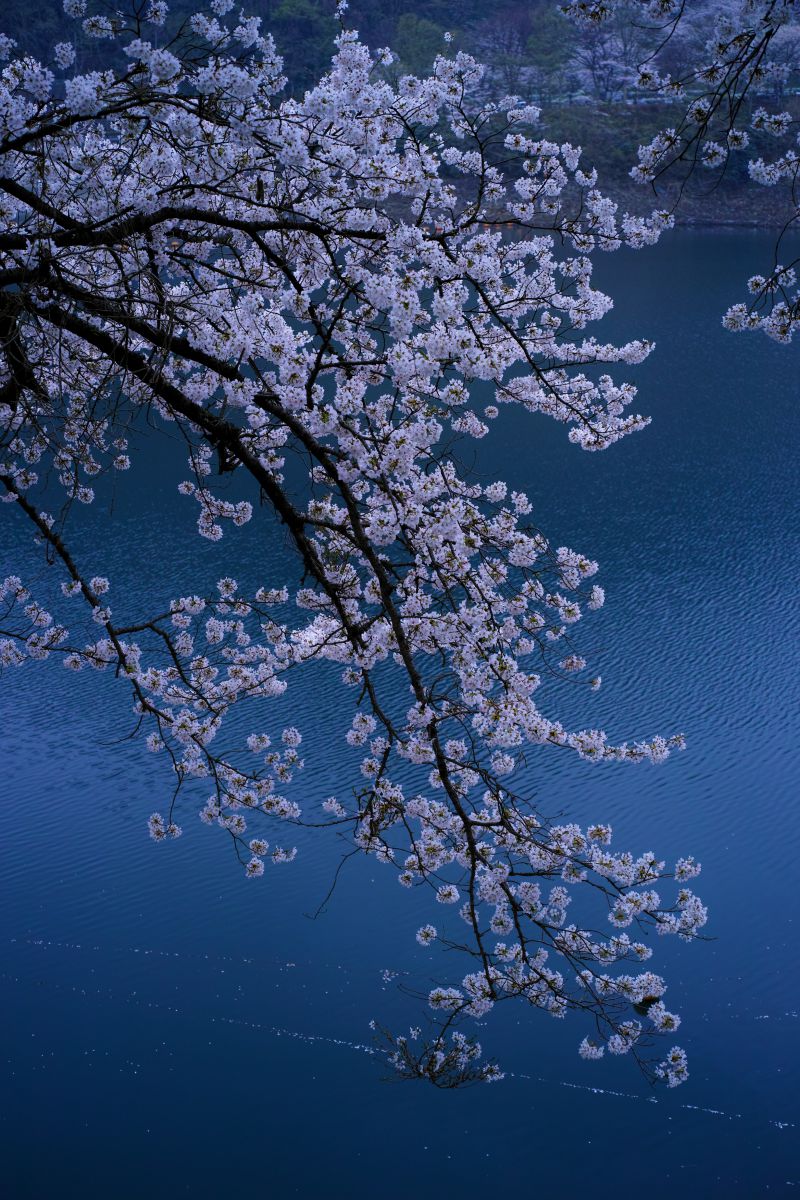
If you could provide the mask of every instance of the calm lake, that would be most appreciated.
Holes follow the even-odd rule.
[[[797,781],[798,621],[797,451],[800,349],[722,330],[720,314],[741,296],[741,281],[769,261],[769,235],[681,231],[651,250],[608,256],[597,268],[617,307],[594,331],[601,340],[652,337],[658,349],[634,375],[651,427],[598,455],[583,454],[547,419],[505,412],[478,451],[477,469],[527,491],[547,536],[599,560],[607,607],[577,632],[579,647],[604,678],[601,692],[553,697],[564,723],[603,727],[615,741],[683,730],[689,749],[660,768],[595,767],[544,748],[529,757],[530,781],[545,812],[612,823],[618,846],[669,858],[692,853],[704,866],[696,889],[710,908],[708,943],[658,944],[652,966],[668,975],[668,1007],[681,1013],[691,1076],[682,1088],[652,1092],[628,1059],[584,1063],[575,1052],[586,1028],[513,1005],[500,1006],[478,1030],[482,1043],[508,1073],[504,1083],[451,1092],[390,1080],[370,1050],[370,1018],[400,1029],[416,1022],[419,1005],[400,989],[404,981],[425,987],[438,965],[413,940],[429,902],[398,887],[393,871],[353,858],[324,911],[314,919],[340,857],[335,837],[286,832],[299,858],[248,882],[219,832],[201,825],[193,799],[182,809],[183,839],[157,847],[147,838],[146,817],[169,796],[167,765],[131,740],[128,695],[113,679],[34,665],[0,680],[2,799],[0,810],[0,985],[4,1032],[0,1130],[2,1194],[11,1198],[292,1197],[435,1198],[514,1189],[521,1196],[614,1196],[755,1198],[800,1190],[800,970],[797,892],[800,822]],[[79,540],[135,612],[138,595],[172,596],[218,578],[214,548],[193,536],[195,513],[157,461],[150,475],[131,473],[132,494],[116,498],[113,523],[96,532],[87,516]],[[359,761],[342,740],[350,721],[336,672],[321,672],[290,687],[283,713],[303,731],[306,767],[290,795],[302,802],[349,790]],[[255,521],[241,535],[241,579],[271,586],[294,579],[280,531]],[[28,554],[29,536],[20,526],[0,548],[0,577]]]

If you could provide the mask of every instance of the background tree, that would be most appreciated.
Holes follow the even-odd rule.
[[[532,70],[532,83],[539,101],[546,104],[567,99],[577,90],[576,69],[574,55],[574,33],[561,15],[550,3],[540,4],[536,12],[533,28],[528,38],[527,51]]]
[[[421,18],[412,13],[405,13],[398,19],[395,38],[393,44],[399,57],[398,70],[422,75],[429,71],[435,58],[443,47],[444,29],[427,18]]]
[[[331,6],[319,0],[272,0],[265,18],[272,34],[282,51],[285,72],[294,90],[301,93],[313,85],[329,64],[331,43],[336,31]]]
[[[516,4],[503,4],[485,15],[471,30],[473,43],[479,50],[488,70],[488,82],[497,96],[510,93],[524,93],[530,81],[531,62],[528,47],[535,27],[535,13],[528,5]]]

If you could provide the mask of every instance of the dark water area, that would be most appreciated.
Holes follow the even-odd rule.
[[[661,767],[594,767],[544,747],[530,757],[526,780],[545,811],[613,824],[617,846],[668,858],[690,853],[704,864],[696,889],[710,906],[709,942],[685,945],[659,941],[651,966],[669,978],[668,1006],[684,1017],[677,1040],[689,1052],[690,1080],[676,1091],[651,1091],[627,1059],[584,1064],[575,1053],[585,1028],[512,1005],[499,1006],[478,1032],[508,1074],[500,1084],[441,1094],[424,1085],[388,1081],[371,1049],[369,1019],[402,1028],[417,1021],[418,1007],[397,985],[429,981],[444,966],[415,945],[414,932],[430,915],[428,901],[398,887],[392,871],[354,858],[318,918],[340,852],[334,838],[297,832],[298,860],[247,882],[217,830],[204,828],[187,802],[180,841],[156,847],[146,836],[146,816],[165,805],[170,783],[165,764],[131,739],[128,696],[112,679],[33,664],[0,680],[0,995],[4,1020],[0,1104],[0,1195],[20,1200],[60,1197],[433,1197],[511,1190],[527,1195],[757,1198],[800,1190],[800,967],[796,894],[800,823],[797,800],[798,626],[797,450],[800,349],[722,330],[720,316],[768,253],[768,236],[680,232],[653,250],[609,256],[597,268],[617,307],[595,332],[603,339],[653,338],[658,349],[634,375],[652,427],[599,455],[582,454],[551,421],[505,411],[478,453],[478,468],[530,493],[536,519],[551,539],[599,559],[607,606],[577,631],[580,649],[604,678],[601,692],[556,694],[542,707],[574,725],[603,727],[615,741],[683,730],[689,749]],[[192,509],[157,465],[127,497],[119,493],[112,526],[81,533],[94,570],[116,578],[131,606],[151,592],[166,598],[218,577],[214,547],[197,542]],[[306,768],[289,794],[300,803],[347,791],[359,767],[342,739],[349,722],[337,671],[299,677],[268,721],[301,728]],[[255,523],[241,534],[242,576],[270,586],[293,580],[279,529]],[[0,550],[0,576],[28,549],[29,536],[16,526]]]

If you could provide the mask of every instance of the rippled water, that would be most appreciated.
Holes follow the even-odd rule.
[[[165,796],[164,765],[128,740],[127,699],[113,681],[35,667],[3,677],[0,938],[5,1043],[0,1125],[4,1193],[12,1197],[277,1196],[435,1197],[496,1187],[605,1197],[635,1189],[651,1197],[758,1197],[800,1189],[798,1087],[797,816],[798,564],[796,464],[799,352],[722,331],[718,318],[768,244],[755,234],[679,234],[652,251],[604,259],[602,278],[618,301],[602,336],[656,338],[657,352],[635,375],[652,428],[601,455],[581,454],[546,420],[506,412],[477,459],[480,470],[529,491],[539,523],[552,539],[598,557],[608,605],[580,635],[605,683],[596,697],[564,696],[559,709],[576,723],[603,726],[617,739],[684,730],[690,750],[661,768],[594,768],[544,749],[531,759],[528,780],[546,811],[613,822],[618,843],[668,856],[693,852],[705,865],[698,889],[711,907],[711,943],[657,947],[690,1056],[691,1080],[676,1092],[652,1094],[627,1061],[584,1064],[574,1055],[580,1026],[501,1005],[480,1033],[510,1075],[502,1085],[442,1094],[411,1084],[386,1083],[369,1043],[368,1020],[413,1022],[417,1010],[397,986],[429,969],[412,936],[428,909],[377,866],[352,860],[321,916],[310,919],[329,887],[338,852],[334,841],[300,834],[298,862],[246,883],[221,838],[186,813],[181,841],[155,848],[143,822]],[[114,537],[87,524],[82,537],[96,569],[125,579],[131,604],[150,591],[173,596],[200,576],[216,579],[214,552],[188,536],[193,515],[175,495],[173,478],[155,469],[132,498],[115,498]],[[306,734],[299,799],[347,789],[354,765],[340,747],[346,721],[333,673],[289,689],[289,716]],[[241,576],[271,583],[288,570],[280,532],[243,535]],[[0,574],[26,542],[16,527],[0,553]]]

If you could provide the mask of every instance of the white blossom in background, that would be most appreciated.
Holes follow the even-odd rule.
[[[614,848],[608,825],[552,824],[518,791],[521,762],[561,751],[593,764],[659,763],[684,744],[680,735],[614,743],[598,728],[568,729],[550,709],[547,685],[552,673],[590,691],[600,684],[571,642],[584,615],[605,601],[591,558],[547,541],[524,494],[471,479],[448,450],[453,439],[484,438],[503,404],[556,419],[577,447],[596,452],[645,427],[630,383],[614,381],[613,368],[643,362],[651,344],[600,342],[591,331],[612,305],[591,279],[594,251],[652,244],[672,222],[661,209],[646,219],[619,213],[580,167],[580,149],[541,137],[538,110],[512,97],[488,107],[475,98],[483,69],[463,52],[437,58],[430,78],[401,77],[395,86],[353,31],[341,31],[329,74],[301,99],[284,98],[280,57],[259,23],[220,0],[191,20],[192,53],[156,48],[143,34],[67,0],[64,10],[126,65],[75,74],[68,42],[55,46],[51,60],[64,77],[23,55],[4,67],[0,84],[0,478],[6,499],[53,561],[54,587],[10,575],[0,586],[0,664],[12,668],[58,656],[69,669],[106,671],[128,689],[148,748],[168,761],[176,784],[148,827],[158,843],[179,837],[178,812],[199,791],[201,821],[231,840],[246,878],[256,880],[296,856],[283,832],[299,824],[333,826],[413,889],[427,890],[438,919],[415,933],[422,948],[440,942],[471,969],[430,990],[429,1005],[439,1024],[432,1040],[391,1041],[398,1070],[448,1086],[502,1075],[455,1024],[480,1019],[508,998],[561,1018],[574,1010],[590,1032],[582,1057],[624,1052],[671,1085],[687,1075],[679,1048],[648,1068],[650,1044],[679,1023],[661,1002],[667,983],[642,966],[651,948],[630,936],[640,927],[692,941],[706,923],[706,909],[686,885],[700,867]],[[102,570],[70,549],[72,503],[92,505],[99,477],[113,474],[122,488],[151,443],[133,433],[145,420],[186,447],[186,469],[174,486],[196,513],[198,536],[221,544],[230,575],[142,614]],[[303,732],[281,720],[280,701],[294,675],[334,662],[343,680],[343,742],[355,755],[350,798],[298,796]],[[283,522],[297,562],[251,591],[236,581],[237,528],[260,518],[253,493]],[[288,455],[308,464],[306,495],[284,485]],[[236,748],[230,717],[250,713],[250,731]],[[159,27],[166,6],[151,3],[146,21]],[[511,164],[507,178],[489,164],[498,154]]]

